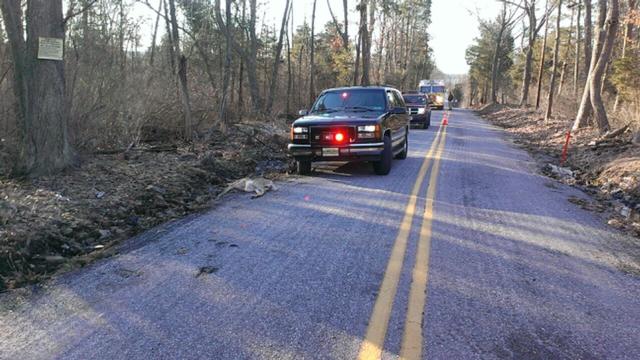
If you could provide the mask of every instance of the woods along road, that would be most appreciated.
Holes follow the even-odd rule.
[[[626,271],[633,262],[610,249],[627,238],[602,224],[603,220],[567,201],[568,196],[584,197],[583,193],[537,174],[530,156],[510,144],[501,131],[467,111],[453,111],[447,127],[438,126],[441,113],[435,113],[432,129],[411,131],[409,158],[394,162],[390,176],[374,176],[367,164],[320,166],[314,175],[279,185],[279,190],[254,201],[245,195],[232,195],[209,212],[157,228],[124,244],[119,255],[57,278],[25,297],[17,293],[0,296],[0,359],[241,359],[245,358],[278,359],[428,358],[439,359],[506,358],[529,359],[637,359],[640,353],[640,278]]]

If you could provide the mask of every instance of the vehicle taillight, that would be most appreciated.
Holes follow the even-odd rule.
[[[343,142],[345,138],[344,134],[339,132],[335,134],[335,140],[338,142]]]

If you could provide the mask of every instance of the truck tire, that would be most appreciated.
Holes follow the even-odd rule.
[[[405,140],[403,144],[403,150],[394,158],[398,159],[403,160],[407,158],[408,152],[409,143],[408,142],[408,134],[405,135]]]
[[[298,160],[296,164],[297,166],[297,173],[300,175],[308,175],[311,173],[312,163],[311,161],[302,160]]]
[[[390,136],[386,135],[384,138],[384,148],[383,152],[379,161],[374,161],[373,166],[374,172],[378,175],[388,175],[391,169],[393,154]]]

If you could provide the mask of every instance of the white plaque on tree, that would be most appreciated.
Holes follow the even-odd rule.
[[[38,59],[45,60],[51,60],[62,61],[63,59],[64,48],[63,39],[57,38],[51,38],[39,37]]]

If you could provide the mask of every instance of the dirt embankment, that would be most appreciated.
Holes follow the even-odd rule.
[[[85,155],[80,167],[59,175],[30,180],[0,179],[0,291],[17,287],[40,280],[61,269],[83,266],[93,259],[110,255],[118,242],[156,225],[209,207],[212,200],[233,180],[257,174],[267,176],[287,172],[288,166],[285,150],[287,132],[285,125],[262,124],[242,127],[242,132],[231,129],[231,136],[213,135],[211,139],[220,139],[194,145],[166,141],[140,144],[126,151],[103,151],[99,154]]]
[[[567,159],[563,167],[559,167],[567,133],[572,124],[572,120],[560,118],[545,122],[543,113],[534,110],[503,106],[488,106],[478,111],[482,116],[512,134],[516,142],[531,152],[543,166],[543,172],[573,185],[580,186],[595,197],[597,203],[589,204],[579,203],[583,207],[601,212],[611,210],[609,224],[640,237],[640,146],[632,144],[633,135],[631,129],[601,136],[594,129],[582,129],[572,132]]]

